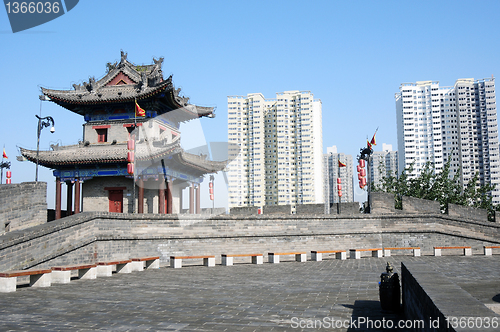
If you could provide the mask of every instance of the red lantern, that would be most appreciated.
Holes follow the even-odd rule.
[[[6,172],[6,176],[9,180],[11,177],[11,172],[12,171],[8,170]]]
[[[134,164],[130,163],[127,166],[127,170],[128,174],[133,174],[134,172]]]
[[[342,190],[342,186],[343,185],[339,184],[338,183],[337,188],[339,191]]]
[[[6,179],[6,184],[11,184],[11,179],[7,178],[9,179]]]
[[[134,153],[133,151],[129,151],[127,154],[127,160],[129,163],[133,163],[134,161]]]
[[[209,192],[212,196],[214,192],[213,189],[213,188],[209,188]]]
[[[129,139],[127,143],[127,149],[130,150],[134,150],[135,146],[135,141],[131,139]]]
[[[365,160],[364,159],[360,159],[359,162],[359,164],[360,168],[364,168],[365,166]]]
[[[359,173],[361,169],[361,168],[358,164],[357,166],[357,172]]]
[[[209,188],[213,188],[213,182],[209,182]]]
[[[363,177],[367,176],[366,175],[366,170],[365,169],[361,169],[360,173],[359,174]]]
[[[366,178],[362,178],[360,181],[360,185],[361,183],[363,187],[366,186],[367,182]]]
[[[338,197],[342,197],[342,192],[340,189],[338,192]]]
[[[341,184],[341,178],[337,178],[337,183],[340,184]]]
[[[210,194],[210,200],[214,200],[214,195],[212,194]]]

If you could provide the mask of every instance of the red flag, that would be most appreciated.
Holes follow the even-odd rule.
[[[6,155],[5,148],[3,150],[3,158],[8,159],[8,156]]]
[[[372,143],[371,145],[370,141],[367,140],[367,147],[370,149],[372,149]]]
[[[135,103],[135,116],[138,117],[145,117],[146,115],[145,110],[143,110],[138,104],[136,100]]]
[[[376,136],[375,138],[376,134],[376,131],[372,138],[370,144],[372,145],[376,145]]]
[[[338,160],[338,167],[346,167],[346,164],[341,162],[342,161]]]

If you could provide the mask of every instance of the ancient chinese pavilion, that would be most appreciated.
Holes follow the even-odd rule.
[[[61,183],[67,183],[67,211],[77,213],[82,210],[91,211],[167,213],[182,213],[182,190],[190,185],[189,213],[200,213],[200,185],[205,174],[221,171],[227,162],[218,162],[185,152],[180,145],[181,135],[179,128],[181,123],[201,117],[214,117],[214,108],[189,105],[189,99],[180,96],[180,89],[174,89],[171,76],[164,80],[162,73],[162,57],[151,65],[135,65],[127,60],[127,53],[121,52],[121,62],[107,65],[108,73],[98,81],[93,78],[81,85],[73,84],[74,90],[53,90],[42,88],[43,97],[67,109],[84,117],[83,138],[78,145],[64,146],[52,146],[52,151],[39,151],[38,164],[53,169],[56,180],[56,219],[61,217]],[[36,162],[38,152],[21,148],[21,154],[30,161]],[[145,112],[145,116],[136,117],[136,102]],[[128,165],[133,164],[133,171]]]

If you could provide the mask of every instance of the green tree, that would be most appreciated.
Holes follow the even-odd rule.
[[[382,178],[380,185],[372,185],[372,192],[385,192],[394,194],[395,200],[395,208],[402,209],[402,197],[407,196],[431,200],[439,201],[442,213],[447,213],[449,203],[465,206],[469,206],[488,210],[490,220],[493,216],[494,210],[500,210],[500,206],[494,206],[492,202],[491,192],[495,187],[489,184],[480,185],[479,181],[479,173],[476,173],[464,188],[460,185],[460,171],[451,176],[451,159],[449,159],[441,172],[436,173],[432,162],[427,162],[419,175],[415,177],[410,176],[414,170],[414,163],[405,168],[401,174],[396,173],[387,175]],[[382,162],[379,166],[379,171],[385,174],[385,168]]]

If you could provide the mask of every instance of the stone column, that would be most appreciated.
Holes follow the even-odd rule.
[[[159,210],[158,214],[164,214],[165,212],[165,183],[164,179],[160,178],[159,181],[159,194],[158,196],[159,202],[158,206]]]
[[[172,214],[173,210],[172,201],[172,182],[169,178],[167,181],[166,197],[167,207],[166,213],[168,214]]]
[[[55,220],[57,220],[61,218],[61,183],[60,178],[57,177],[56,180],[56,193],[55,212]]]
[[[80,213],[80,180],[78,179],[76,179],[75,184],[75,194],[74,209],[74,213],[76,214]]]
[[[144,214],[144,183],[142,179],[140,179],[137,181],[138,189],[138,213],[142,214],[143,212]]]
[[[73,198],[72,196],[73,192],[73,183],[70,181],[66,181],[67,189],[67,211],[66,216],[69,216],[73,214],[72,204]]]
[[[201,190],[200,185],[199,183],[196,188],[196,214],[200,214],[201,213],[200,204],[200,194]]]
[[[194,187],[194,183],[192,183],[190,187],[189,200],[189,214],[194,214],[194,193],[195,189]]]
[[[182,212],[183,206],[183,188],[181,188],[183,187],[179,188],[179,214],[183,213]],[[500,221],[500,218],[499,219]]]

